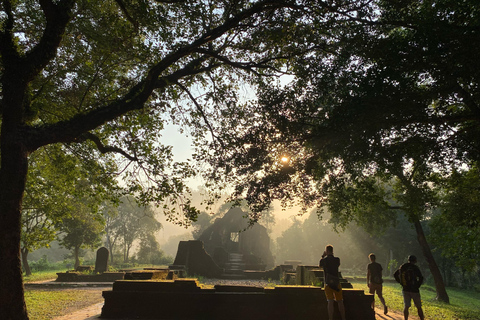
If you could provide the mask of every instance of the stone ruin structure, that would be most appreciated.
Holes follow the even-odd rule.
[[[278,319],[287,320],[310,319],[328,319],[326,296],[322,288],[313,286],[278,286],[271,288],[248,286],[215,285],[214,287],[203,287],[194,279],[179,279],[168,281],[129,281],[121,280],[114,283],[113,290],[102,292],[105,300],[101,315],[101,319],[173,319],[192,320],[197,319],[220,320],[237,320],[250,319],[263,320]],[[365,294],[363,290],[349,289],[344,289],[343,293],[347,319],[354,320],[375,320],[375,313],[371,306],[373,295]],[[336,304],[334,319],[341,319]]]
[[[180,241],[174,265],[169,266],[169,273],[179,277],[167,277],[166,279],[147,277],[143,280],[140,276],[146,276],[146,271],[128,279],[115,281],[112,290],[103,291],[104,304],[100,318],[111,319],[125,318],[144,319],[173,319],[192,320],[196,319],[223,320],[251,319],[262,320],[278,319],[287,320],[310,319],[328,319],[327,303],[324,291],[319,285],[323,283],[323,271],[317,266],[307,266],[292,264],[278,266],[274,269],[265,271],[266,267],[273,266],[273,258],[269,249],[270,240],[265,229],[259,225],[242,232],[246,222],[240,209],[232,209],[223,218],[219,219],[202,234],[199,240]],[[371,307],[374,297],[352,287],[347,281],[342,278],[342,284],[347,319],[375,320],[375,313]],[[283,285],[272,287],[225,285],[206,286],[200,285],[196,279],[181,278],[181,274],[184,269],[190,276],[221,277],[249,277],[278,279],[290,275],[292,285]],[[341,319],[336,304],[334,319]]]
[[[57,273],[57,277],[56,282],[112,282],[116,280],[120,280],[124,278],[125,272],[108,272],[108,263],[109,251],[106,247],[102,247],[97,250],[95,265],[95,267],[91,266],[79,266],[76,270],[59,273]]]
[[[257,223],[250,227],[248,225],[248,218],[246,218],[246,213],[239,208],[233,207],[221,218],[217,218],[212,225],[205,230],[198,239],[204,243],[205,251],[212,256],[215,262],[222,268],[228,269],[228,263],[236,260],[244,264],[244,269],[249,270],[263,270],[274,267],[274,261],[273,256],[270,250],[270,238],[265,227],[262,226]]]
[[[184,268],[187,273],[192,276],[203,276],[213,278],[217,277],[230,278],[241,278],[247,275],[260,277],[264,274],[255,275],[255,272],[265,273],[266,268],[274,267],[274,260],[270,250],[270,238],[265,227],[258,224],[249,227],[245,212],[238,208],[232,208],[221,218],[217,218],[200,236],[198,240],[180,241],[174,264],[169,268],[174,270]]]
[[[183,271],[192,276],[202,276],[210,278],[219,278],[225,271],[217,265],[212,258],[205,250],[202,242],[197,240],[191,240],[189,241],[180,241],[175,259],[174,264],[169,266],[169,270]]]

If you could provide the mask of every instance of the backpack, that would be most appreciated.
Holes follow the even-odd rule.
[[[336,291],[339,291],[340,280],[339,277],[334,275],[330,274],[327,273],[325,278],[326,284],[327,285],[331,288]]]
[[[406,264],[401,266],[401,268],[396,271],[394,275],[396,281],[400,283],[404,288],[417,288],[418,286],[417,278],[414,266],[410,264]]]

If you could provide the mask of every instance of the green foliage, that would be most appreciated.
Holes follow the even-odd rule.
[[[388,263],[388,267],[389,273],[390,275],[394,273],[399,267],[400,266],[399,262],[395,259],[391,259]]]
[[[440,178],[438,182],[438,192],[442,204],[440,208],[431,218],[429,223],[430,231],[429,238],[434,245],[438,247],[443,257],[452,261],[454,265],[451,268],[455,276],[453,280],[463,286],[473,288],[473,285],[478,282],[478,271],[480,267],[479,263],[480,253],[479,249],[480,237],[479,233],[480,229],[479,219],[480,191],[479,187],[480,181],[478,167],[474,165],[467,170],[453,171],[450,175]]]
[[[135,242],[140,240],[144,247],[152,249],[156,242],[153,235],[162,228],[161,223],[156,220],[155,213],[151,206],[144,206],[136,201],[134,197],[130,196],[125,196],[120,199],[120,204],[117,206],[104,206],[103,212],[106,223],[105,229],[107,238],[107,244],[111,253],[115,253],[116,246],[122,247],[123,262],[128,262],[131,250]]]
[[[106,172],[113,169],[114,165],[107,161],[103,163],[81,158],[75,154],[73,148],[66,148],[58,144],[43,148],[35,153],[30,158],[30,167],[22,213],[22,254],[26,255],[30,252],[37,249],[50,246],[64,221],[71,221],[70,216],[75,215],[79,208],[78,199],[89,199],[86,204],[91,210],[95,211],[101,198],[105,200],[115,197],[116,190],[116,182]],[[24,263],[28,260],[24,256]]]
[[[96,209],[96,205],[91,206],[92,202],[99,201],[94,198],[82,199],[83,198],[78,198],[72,201],[73,209],[69,216],[63,219],[58,227],[60,231],[59,238],[60,245],[68,249],[72,250],[75,261],[75,268],[80,265],[80,250],[84,248],[94,248],[100,245],[105,225],[103,218],[99,212],[91,211]],[[89,187],[84,185],[80,185],[80,188]]]
[[[34,261],[29,262],[31,268],[33,272],[57,270],[64,267],[64,263],[54,263],[50,262],[45,254],[40,260]]]
[[[416,240],[416,235],[410,224],[404,218],[400,218],[396,226],[388,228],[384,234],[369,234],[362,228],[352,224],[348,229],[336,232],[332,224],[328,222],[329,214],[324,212],[324,219],[320,220],[316,211],[312,210],[304,221],[294,220],[294,223],[277,238],[274,253],[276,257],[276,264],[281,264],[286,260],[299,260],[306,265],[317,265],[327,244],[333,245],[335,255],[341,259],[341,265],[340,269],[343,273],[356,274],[366,272],[366,266],[369,262],[368,255],[373,252],[377,255],[377,262],[381,263],[384,268],[384,276],[388,276],[388,265],[392,253],[395,261],[406,261],[407,256],[411,254],[421,255],[421,250]]]
[[[173,263],[173,257],[165,255],[165,253],[161,250],[159,245],[153,234],[149,234],[142,238],[140,242],[139,248],[136,254],[136,261],[141,264],[162,265],[167,265]]]

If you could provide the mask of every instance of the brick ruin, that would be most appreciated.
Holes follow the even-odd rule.
[[[261,278],[266,269],[274,267],[274,260],[270,248],[270,238],[265,227],[258,224],[248,227],[248,221],[245,217],[245,213],[239,208],[232,208],[221,218],[217,218],[200,236],[198,240],[183,241],[179,243],[178,249],[172,269],[184,268],[189,276],[202,276],[212,278],[239,278],[252,277]]]
[[[113,290],[103,292],[105,303],[102,309],[101,318],[110,319],[128,318],[139,319],[213,320],[231,320],[250,319],[263,320],[278,319],[287,320],[310,319],[328,319],[327,303],[323,289],[313,286],[277,286],[273,288],[267,288],[251,286],[236,286],[216,285],[212,287],[203,287],[194,279],[178,279],[170,281],[116,281],[113,286]],[[374,295],[366,295],[363,290],[344,289],[344,301],[347,319],[370,320],[375,320],[375,314],[371,307]],[[335,309],[335,319],[339,319],[339,312]]]
[[[207,228],[200,236],[198,240],[203,242],[205,250],[212,257],[219,267],[228,269],[228,255],[234,254],[245,264],[244,269],[249,270],[263,270],[274,267],[274,261],[273,256],[270,250],[270,238],[267,232],[266,228],[257,223],[249,227],[245,212],[239,208],[233,207],[221,218],[217,218],[212,225]]]

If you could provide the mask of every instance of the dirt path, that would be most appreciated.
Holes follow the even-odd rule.
[[[375,312],[376,316],[375,319],[380,320],[403,320],[403,314],[399,313],[390,309],[388,312],[386,316],[383,312],[383,309],[379,308],[375,308]],[[414,320],[414,318],[411,319]]]
[[[103,303],[96,304],[67,315],[55,318],[52,320],[90,320],[99,319],[100,314]],[[376,309],[376,320],[403,320],[403,315],[397,312],[393,311],[389,311],[387,315],[383,315],[383,310],[379,309]],[[408,317],[413,320],[418,319],[415,317]]]
[[[83,309],[78,310],[72,313],[62,316],[54,318],[53,320],[88,320],[99,319],[101,313],[102,305],[103,307],[103,302],[102,302],[90,306]]]

